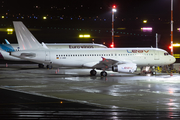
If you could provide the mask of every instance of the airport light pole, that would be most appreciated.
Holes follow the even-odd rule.
[[[173,55],[173,0],[171,0],[171,55]]]
[[[111,47],[114,48],[114,12],[116,12],[116,7],[117,6],[113,5],[112,10],[112,42]]]
[[[158,48],[158,33],[156,33],[156,48]]]

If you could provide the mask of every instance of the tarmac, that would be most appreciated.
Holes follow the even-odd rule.
[[[90,69],[68,68],[39,69],[36,64],[0,64],[0,92],[3,99],[0,100],[1,113],[0,116],[6,118],[9,114],[13,116],[8,119],[17,118],[29,119],[36,118],[38,119],[53,118],[57,119],[61,117],[65,119],[79,118],[88,119],[128,119],[166,119],[180,119],[180,86],[180,77],[179,73],[174,73],[172,77],[169,73],[160,73],[155,76],[134,74],[128,74],[109,72],[107,77],[101,77],[100,74],[101,71],[97,71],[97,77],[92,77],[89,75]],[[49,113],[49,117],[45,116]],[[40,115],[35,115],[36,113]]]

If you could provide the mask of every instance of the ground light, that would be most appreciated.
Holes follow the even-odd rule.
[[[145,27],[141,28],[142,31],[145,32],[152,32],[152,27]]]
[[[83,34],[79,35],[79,38],[90,38],[90,35],[89,34],[81,35]]]
[[[178,43],[174,44],[173,43],[173,48],[176,47],[180,47],[180,44]],[[176,58],[180,58],[180,54],[174,54],[172,55]],[[169,47],[170,51],[172,47],[171,48],[171,44]]]
[[[43,18],[44,20],[48,18],[44,16]]]
[[[147,20],[143,20],[143,23],[147,23]]]
[[[13,29],[12,28],[8,28],[7,30],[7,34],[13,34]]]
[[[110,47],[113,48],[114,48],[114,44],[111,44]]]

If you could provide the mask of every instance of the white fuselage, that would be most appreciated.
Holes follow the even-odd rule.
[[[46,43],[45,45],[50,49],[74,49],[72,50],[77,49],[87,49],[102,48],[107,48],[107,47],[101,44],[87,43]],[[18,44],[0,44],[0,59],[15,61],[24,61],[24,59],[22,59],[15,57],[9,55],[9,52],[17,51],[21,50]]]
[[[16,52],[12,52],[12,55],[27,60],[39,63],[50,64],[59,66],[74,67],[91,67],[103,60],[102,57],[107,59],[111,59],[117,61],[119,61],[118,64],[130,63],[134,63],[139,66],[147,66],[162,65],[166,65],[171,64],[175,62],[175,58],[167,53],[167,51],[161,49],[151,48],[104,48],[100,49],[90,49],[72,50],[68,49],[54,50],[31,50],[25,51],[27,50]],[[34,56],[22,56],[21,52],[22,53],[34,54],[32,55]]]

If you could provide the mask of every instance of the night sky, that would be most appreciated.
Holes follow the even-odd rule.
[[[170,20],[171,0],[42,0],[0,0],[0,16],[5,16],[5,18],[0,18],[1,24],[1,29],[4,29],[9,27],[13,27],[12,21],[22,21],[29,29],[40,42],[68,42],[90,42],[93,37],[96,43],[108,43],[105,45],[109,45],[111,41],[111,9],[112,5],[117,5],[117,11],[115,14],[115,35],[121,36],[116,38],[115,37],[116,47],[131,47],[138,46],[140,47],[155,46],[155,34],[157,33],[161,34],[161,38],[159,44],[161,48],[165,48],[170,42]],[[176,28],[180,27],[180,17],[179,13],[180,9],[180,0],[174,0],[174,41],[179,43],[179,39],[180,35]],[[16,43],[16,39],[15,34],[9,35],[5,32],[1,30],[0,32],[1,35],[0,40],[1,44],[6,39],[13,43]],[[83,40],[78,38],[78,34],[84,34],[89,33],[92,37],[91,39]],[[150,33],[145,33],[139,30],[142,27],[149,27],[153,27],[153,31]],[[144,19],[148,20],[147,24],[143,24],[142,22]],[[43,15],[47,17],[47,20],[42,20]]]
[[[165,16],[169,14],[170,14],[170,4],[171,0],[45,0],[47,1],[41,0],[25,0],[27,1],[21,0],[2,0],[5,2],[0,4],[4,5],[3,9],[4,13],[7,9],[8,10],[12,13],[24,13],[24,14],[36,12],[38,12],[33,9],[35,6],[39,6],[41,10],[38,11],[42,13],[48,12],[52,12],[48,10],[51,7],[55,7],[59,8],[59,11],[62,11],[65,7],[68,11],[63,12],[68,15],[75,14],[81,14],[86,13],[87,16],[91,15],[95,15],[98,13],[104,12],[108,11],[111,7],[113,4],[117,5],[118,9],[118,14],[138,15],[139,16],[146,17],[155,15],[156,16]],[[173,13],[176,15],[180,9],[177,5],[180,5],[180,1],[178,0],[174,0],[174,11],[178,11]],[[74,9],[78,9],[81,8],[84,10],[80,10],[79,13],[75,13]],[[103,10],[98,10],[101,6]]]
[[[163,16],[170,14],[170,1],[172,0],[45,0],[47,1],[41,0],[25,0],[27,1],[21,0],[4,0],[4,3],[0,2],[4,7],[4,13],[7,9],[8,10],[13,13],[18,13],[18,12],[26,14],[29,13],[36,12],[36,11],[32,9],[36,6],[38,6],[41,8],[40,12],[52,12],[48,10],[51,7],[55,7],[59,8],[59,11],[65,7],[69,10],[64,12],[69,15],[74,14],[81,14],[86,12],[86,15],[89,16],[89,14],[96,15],[97,13],[104,12],[111,8],[112,5],[117,5],[118,9],[118,13],[121,14],[135,15],[147,17],[148,15]],[[179,11],[178,5],[180,5],[180,1],[178,0],[174,0],[174,11]],[[82,8],[83,8],[83,11],[80,10],[79,13],[75,13],[74,9],[76,8],[77,6],[77,9]],[[102,10],[98,10],[100,6],[101,8],[102,6]],[[179,12],[175,12],[175,14],[177,13]]]

